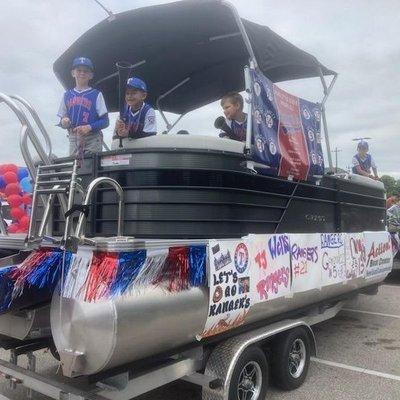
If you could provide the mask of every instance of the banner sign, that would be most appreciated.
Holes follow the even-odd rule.
[[[346,265],[345,246],[346,234],[342,233],[320,233],[321,245],[321,254],[322,276],[322,286],[330,285],[340,283],[346,281]]]
[[[363,233],[347,233],[345,242],[346,248],[346,279],[354,279],[365,276],[366,260],[366,251],[365,246],[364,237]]]
[[[211,240],[209,243],[209,304],[207,321],[203,332],[198,338],[202,338],[214,335],[239,326],[243,323],[251,305],[250,280],[250,262],[249,248],[245,241],[237,241]]]
[[[366,278],[370,278],[382,274],[386,274],[391,271],[393,262],[393,256],[391,238],[389,232],[364,232],[364,237],[366,253]]]
[[[250,255],[251,262],[250,266],[251,274],[251,292],[253,296],[252,304],[275,299],[279,297],[290,295],[291,291],[290,252],[290,246],[289,235],[249,235],[248,240],[251,257]]]
[[[294,293],[317,289],[321,288],[321,265],[320,242],[320,234],[290,234],[291,261],[292,273],[293,276],[292,289]]]
[[[296,97],[282,90],[260,73],[251,69],[251,74],[253,85],[252,108],[254,145],[252,154],[254,159],[268,166],[268,173],[286,177],[291,176],[297,179],[306,180],[315,175],[322,175],[324,171],[323,153],[322,151],[320,125],[321,113],[319,105]]]

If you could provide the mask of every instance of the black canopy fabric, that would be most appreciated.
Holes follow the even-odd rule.
[[[243,67],[249,63],[249,54],[231,8],[219,0],[187,0],[178,2],[138,9],[117,14],[113,20],[105,20],[95,26],[78,39],[54,64],[54,72],[64,87],[71,87],[73,83],[70,72],[72,60],[76,57],[83,56],[91,58],[95,66],[94,86],[103,92],[109,111],[118,110],[118,79],[115,65],[116,61],[127,61],[133,64],[144,62],[133,70],[132,74],[146,81],[148,88],[148,101],[155,107],[157,98],[185,80],[188,80],[174,92],[161,100],[160,109],[175,113],[185,113],[221,98],[226,92],[234,90],[239,91],[244,90],[244,80]],[[242,21],[251,43],[259,68],[264,75],[274,82],[319,76],[319,66],[325,75],[335,74],[320,64],[316,58],[291,44],[268,28],[243,19]]]

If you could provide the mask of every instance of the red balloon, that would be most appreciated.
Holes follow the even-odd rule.
[[[10,213],[13,219],[15,220],[19,220],[26,214],[23,209],[22,209],[19,207],[15,207],[11,209]]]
[[[8,170],[6,169],[7,165],[7,164],[1,164],[0,167],[0,175],[4,175],[4,173]]]
[[[22,200],[23,204],[28,205],[30,205],[32,202],[32,196],[29,194],[25,194],[22,196]]]
[[[5,167],[5,171],[14,172],[16,175],[18,171],[18,167],[14,164],[6,164]]]
[[[25,229],[29,227],[29,224],[30,220],[28,216],[26,215],[24,215],[19,221],[20,227],[21,229]]]
[[[17,232],[20,228],[18,224],[11,224],[11,225],[7,227],[7,231],[10,233],[17,233]]]
[[[4,191],[7,196],[18,194],[22,191],[21,190],[20,185],[17,183],[8,183]]]
[[[7,184],[12,183],[17,183],[18,181],[18,177],[16,173],[11,171],[6,171],[4,175],[4,179]]]
[[[12,208],[14,208],[19,207],[22,203],[22,196],[13,194],[7,197],[7,201]]]

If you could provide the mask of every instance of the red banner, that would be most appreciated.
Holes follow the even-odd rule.
[[[282,157],[279,170],[277,175],[284,176],[292,176],[297,179],[307,180],[309,168],[309,156],[307,148],[307,144],[305,140],[300,113],[299,99],[274,85],[274,93],[279,115],[278,134],[278,139]]]

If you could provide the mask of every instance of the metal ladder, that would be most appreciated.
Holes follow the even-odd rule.
[[[31,216],[28,234],[28,243],[33,244],[42,241],[46,227],[48,225],[56,194],[68,199],[66,207],[66,211],[71,210],[74,204],[75,196],[77,192],[81,193],[84,197],[85,192],[80,184],[77,174],[78,167],[76,159],[74,162],[68,162],[59,164],[43,165],[38,166],[33,196]],[[65,229],[62,241],[65,242],[71,231],[72,221],[71,215],[68,212],[65,217]],[[39,204],[39,196],[43,197],[45,206],[39,227],[37,223]]]

